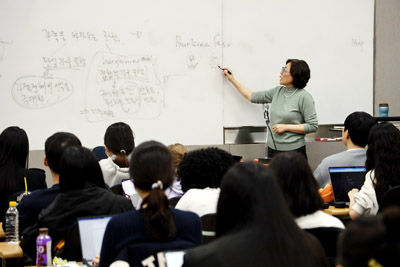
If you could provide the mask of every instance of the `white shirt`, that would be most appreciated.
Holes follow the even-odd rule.
[[[345,227],[343,223],[339,219],[324,212],[320,210],[319,210],[315,212],[314,213],[296,218],[296,222],[300,228],[305,229],[309,229],[323,227],[332,227],[344,229]]]
[[[191,189],[186,192],[177,203],[176,208],[182,210],[187,211],[191,211],[197,214],[201,217],[206,214],[216,213],[217,209],[217,205],[219,197],[220,192],[220,188],[210,188],[208,187],[204,189]]]
[[[375,179],[375,175],[373,170],[370,170],[365,176],[365,181],[359,192],[354,195],[354,202],[355,202],[352,208],[354,210],[360,214],[361,215],[376,215],[378,211],[379,207],[376,196],[375,188],[374,187],[373,182]]]

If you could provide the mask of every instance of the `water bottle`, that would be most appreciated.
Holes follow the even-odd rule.
[[[39,235],[36,240],[37,254],[36,266],[52,266],[52,259],[51,254],[52,244],[52,240],[50,236],[48,234],[48,228],[40,228],[39,231]]]
[[[19,220],[18,211],[16,207],[16,202],[14,201],[10,201],[9,203],[9,207],[6,213],[6,219],[5,217],[6,223],[5,228],[6,238],[6,242],[10,244],[18,244],[19,238],[19,223],[18,225]]]
[[[379,117],[388,117],[389,110],[389,106],[388,103],[382,103],[380,104],[379,105]]]

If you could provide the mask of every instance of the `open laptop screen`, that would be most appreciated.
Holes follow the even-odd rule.
[[[112,216],[102,216],[100,217],[88,217],[78,218],[78,222],[80,238],[81,242],[82,254],[83,261],[90,263],[96,256],[96,255],[100,254],[103,238],[106,227],[108,223]]]
[[[344,202],[349,203],[348,192],[354,188],[361,189],[362,185],[364,184],[366,169],[364,166],[359,166],[355,167],[330,167],[329,169],[332,187],[334,195],[335,202]]]

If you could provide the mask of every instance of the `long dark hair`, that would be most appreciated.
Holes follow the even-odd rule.
[[[165,241],[173,239],[176,234],[176,226],[169,209],[169,203],[163,189],[167,188],[173,183],[174,167],[172,157],[167,147],[160,143],[155,141],[149,141],[141,144],[136,148],[132,154],[130,169],[130,174],[133,179],[135,187],[150,194],[142,200],[141,211],[143,214],[147,230],[152,239]]]
[[[15,181],[18,168],[28,168],[29,143],[28,138],[26,132],[22,129],[15,126],[6,128],[1,134],[0,137],[0,186],[1,190],[5,190],[16,191],[17,189],[16,181]]]
[[[246,231],[246,237],[254,239],[254,248],[248,248],[258,250],[261,258],[269,266],[321,266],[315,261],[316,257],[310,257],[314,252],[306,238],[306,234],[297,225],[287,206],[280,190],[276,183],[271,170],[263,165],[249,162],[241,164],[237,164],[230,169],[223,178],[221,185],[221,191],[217,208],[217,224],[216,233],[219,238],[225,235]],[[260,262],[259,266],[263,266]]]
[[[400,184],[400,132],[392,123],[383,123],[375,125],[371,128],[368,140],[368,144],[366,166],[367,171],[374,170],[375,176],[375,190],[378,202],[379,203],[384,193],[392,187]]]
[[[287,205],[295,217],[298,217],[311,214],[323,207],[323,201],[318,192],[319,187],[313,175],[313,173],[306,159],[302,155],[297,152],[285,152],[277,155],[272,159],[269,166],[275,173],[277,182],[281,189],[286,200]]]
[[[106,188],[102,172],[97,159],[94,155],[89,149],[79,146],[71,146],[66,148],[62,155],[61,159],[60,168],[60,192],[66,192],[97,186],[97,187]]]
[[[118,122],[111,125],[107,128],[104,138],[104,143],[111,152],[116,156],[113,160],[115,164],[116,164],[120,167],[129,167],[129,162],[128,155],[131,154],[135,147],[134,136],[133,132],[131,128],[128,124],[122,122]]]

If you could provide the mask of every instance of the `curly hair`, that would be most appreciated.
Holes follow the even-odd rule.
[[[375,181],[374,185],[378,203],[380,203],[383,194],[392,187],[400,184],[400,132],[392,123],[382,123],[376,125],[371,128],[368,140],[368,144],[366,166],[367,171],[374,170],[375,176]]]
[[[184,155],[178,169],[178,176],[181,180],[182,189],[184,193],[193,188],[202,189],[209,187],[212,188],[218,188],[224,175],[235,162],[233,156],[229,153],[221,149],[213,147],[213,148],[200,149],[192,151]]]

